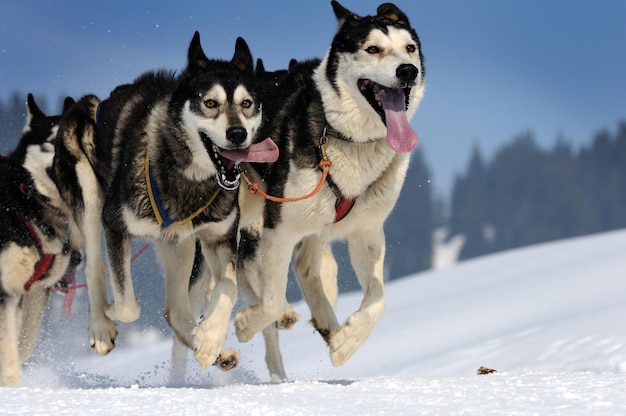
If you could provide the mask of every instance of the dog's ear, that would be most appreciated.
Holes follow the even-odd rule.
[[[203,69],[208,67],[208,59],[203,51],[200,41],[200,35],[198,31],[196,31],[193,37],[189,47],[188,54],[188,69]]]
[[[409,24],[408,18],[398,7],[391,3],[386,3],[380,5],[377,9],[377,15],[391,20],[396,22],[401,23]]]
[[[298,63],[298,61],[294,58],[292,58],[289,63],[288,68],[290,70],[292,70]]]
[[[264,66],[263,62],[261,58],[258,58],[256,62],[255,72],[255,76],[259,76],[265,73],[266,72]]]
[[[248,46],[244,39],[239,36],[236,41],[235,50],[234,56],[231,61],[231,64],[241,71],[252,74],[253,72],[253,60],[252,55]]]
[[[29,93],[27,97],[27,108],[28,114],[27,116],[26,127],[30,126],[30,122],[34,119],[41,119],[46,117],[46,116],[36,103],[33,94]]]
[[[344,7],[337,1],[333,0],[331,3],[335,15],[337,19],[340,27],[347,21],[351,19],[354,20],[359,20],[361,17],[353,13]]]
[[[64,101],[63,105],[62,114],[64,114],[74,105],[75,101],[72,97],[67,96]]]

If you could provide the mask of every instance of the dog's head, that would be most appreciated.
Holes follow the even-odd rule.
[[[11,156],[14,160],[19,160],[23,168],[28,172],[29,178],[25,178],[23,183],[33,187],[32,194],[44,198],[46,203],[50,201],[55,205],[60,202],[60,197],[51,175],[55,146],[54,145],[61,116],[46,116],[36,103],[32,94],[29,94],[27,100],[27,120],[18,146]],[[67,97],[64,103],[63,112],[67,111],[74,103],[73,98]]]
[[[276,145],[268,139],[258,144],[256,136],[262,121],[262,89],[255,79],[252,55],[245,41],[241,38],[237,39],[233,58],[229,61],[211,60],[207,58],[202,49],[198,32],[196,32],[191,42],[188,53],[188,65],[181,78],[180,85],[173,97],[173,101],[178,103],[175,107],[181,108],[180,121],[189,139],[186,144],[194,158],[190,169],[203,169],[210,164],[217,170],[218,183],[223,189],[234,190],[239,186],[239,163],[243,161],[256,162],[272,162],[276,160],[278,152]],[[202,173],[189,172],[191,176],[203,176]]]
[[[424,87],[424,61],[418,36],[404,13],[393,4],[387,3],[379,6],[375,16],[358,16],[335,1],[331,2],[339,27],[331,46],[315,76],[322,95],[328,121],[334,127],[355,141],[365,141],[386,136],[390,147],[399,152],[410,152],[417,144],[417,136],[408,124],[408,120],[413,116],[423,95]]]

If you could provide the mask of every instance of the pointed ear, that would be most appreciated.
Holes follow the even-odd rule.
[[[266,72],[264,66],[263,62],[261,58],[258,58],[256,62],[255,72],[255,76],[258,76],[263,74]]]
[[[292,58],[289,63],[288,68],[290,70],[292,70],[298,63],[298,61],[294,58]]]
[[[391,3],[386,3],[380,5],[377,9],[377,15],[391,20],[396,22],[409,24],[408,18],[398,7]]]
[[[74,105],[75,101],[73,98],[68,96],[68,97],[65,98],[63,105],[62,114],[64,114]]]
[[[354,20],[358,20],[361,18],[357,15],[356,15],[344,7],[337,1],[333,0],[331,3],[334,13],[338,21],[339,26],[343,25],[346,21],[351,19]]]
[[[34,118],[45,118],[46,116],[41,110],[36,103],[32,94],[33,93],[29,93],[27,97],[27,107],[28,115],[27,124]]]
[[[247,44],[243,38],[239,37],[236,39],[235,51],[234,55],[231,61],[231,64],[241,71],[252,74],[253,72],[253,59],[249,48]]]
[[[208,65],[208,59],[204,53],[201,46],[200,41],[200,35],[198,31],[196,31],[193,37],[189,47],[188,54],[188,67],[190,70],[197,69],[205,69]]]

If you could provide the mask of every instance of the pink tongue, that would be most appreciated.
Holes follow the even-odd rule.
[[[378,96],[382,103],[386,118],[387,136],[386,138],[389,146],[399,153],[406,153],[412,151],[417,144],[418,140],[417,134],[411,127],[408,122],[405,111],[405,95],[402,89],[395,89],[381,88],[378,92]]]
[[[268,138],[259,143],[251,145],[249,148],[245,149],[230,150],[220,149],[218,151],[220,155],[234,162],[251,162],[266,163],[275,162],[278,158],[279,153],[278,148],[271,138]]]

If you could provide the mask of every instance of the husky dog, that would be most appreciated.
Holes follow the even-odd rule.
[[[60,281],[70,266],[76,266],[79,260],[78,250],[71,244],[68,221],[68,211],[62,200],[52,179],[48,174],[53,161],[54,147],[53,141],[56,134],[60,116],[47,116],[40,110],[30,93],[27,100],[27,121],[17,148],[7,157],[0,160],[0,237],[0,385],[17,386],[22,384],[21,363],[29,358],[32,354],[49,296],[49,289]],[[73,99],[67,98],[64,104],[64,112],[73,104]]]
[[[417,145],[417,136],[408,123],[416,111],[424,93],[424,67],[420,41],[405,14],[393,4],[381,4],[374,16],[357,16],[333,0],[332,5],[339,27],[330,48],[316,67],[313,62],[291,65],[288,71],[276,73],[278,78],[264,82],[264,122],[261,135],[275,138],[280,150],[279,159],[274,163],[244,167],[251,195],[242,192],[239,255],[237,272],[240,292],[250,304],[238,311],[235,320],[236,335],[241,342],[249,341],[257,332],[268,328],[287,311],[286,288],[289,264],[294,252],[294,272],[312,315],[312,324],[329,346],[332,365],[339,366],[346,362],[368,337],[384,309],[383,272],[385,245],[383,226],[399,195],[409,163],[409,152]],[[328,243],[334,239],[347,239],[352,264],[363,291],[361,307],[341,325],[335,315],[337,266]],[[277,361],[275,376],[284,376],[281,363]]]
[[[56,174],[67,176],[61,183],[70,184],[61,190],[73,211],[73,217],[85,240],[87,282],[90,305],[90,343],[98,354],[107,354],[113,347],[117,333],[114,321],[131,322],[139,317],[140,307],[135,297],[130,271],[130,241],[134,236],[154,240],[166,279],[166,298],[164,315],[179,340],[194,351],[196,359],[203,368],[215,363],[225,370],[237,364],[238,357],[234,351],[223,351],[230,315],[237,296],[235,276],[237,237],[239,213],[237,202],[240,177],[239,162],[270,162],[277,159],[277,146],[269,139],[258,144],[256,139],[262,119],[260,86],[254,81],[252,57],[245,40],[238,38],[232,61],[210,60],[204,54],[197,31],[188,48],[188,66],[179,76],[164,71],[144,73],[134,83],[117,87],[102,103],[94,96],[84,96],[62,121],[59,131],[55,161]],[[210,290],[205,293],[205,319],[197,326],[190,304],[188,290],[197,239],[211,271]],[[108,307],[100,239],[102,228],[105,234],[113,301]]]

